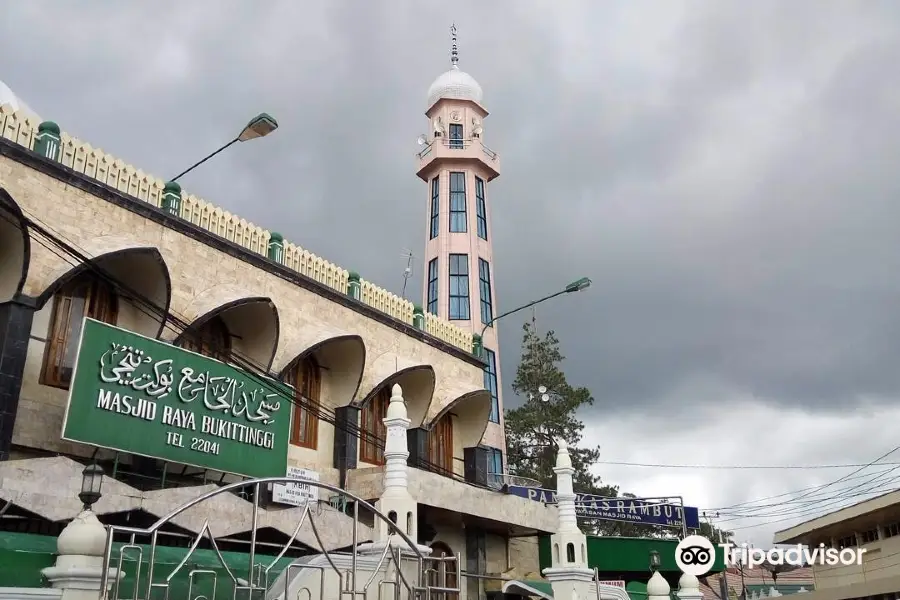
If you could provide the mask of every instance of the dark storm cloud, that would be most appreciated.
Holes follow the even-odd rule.
[[[571,380],[591,388],[605,415],[650,410],[662,403],[706,405],[749,394],[766,403],[842,408],[864,397],[894,399],[900,388],[900,312],[900,198],[898,96],[891,72],[900,54],[899,12],[892,3],[841,4],[797,1],[786,3],[484,3],[218,2],[123,4],[100,2],[11,4],[0,27],[1,77],[45,118],[57,120],[65,130],[158,176],[172,176],[225,141],[258,111],[272,112],[282,125],[274,136],[233,148],[182,180],[185,188],[392,290],[401,290],[405,248],[422,253],[427,191],[415,177],[415,137],[426,130],[424,96],[431,81],[448,66],[448,26],[455,18],[460,28],[461,65],[481,82],[491,116],[485,121],[485,142],[503,155],[503,174],[491,188],[498,296],[501,311],[545,294],[584,274],[593,277],[594,288],[539,308],[539,327],[559,331]],[[502,367],[507,387],[514,377],[522,318],[512,317],[501,326],[504,342]],[[419,299],[422,271],[419,263],[408,296]],[[715,391],[698,392],[695,381],[715,381]]]

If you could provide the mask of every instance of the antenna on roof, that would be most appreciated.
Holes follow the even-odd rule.
[[[403,255],[407,257],[407,264],[403,274],[403,280],[404,278],[401,297],[406,300],[406,293],[408,281],[411,276],[412,272],[412,265],[414,256],[411,250],[405,248]]]

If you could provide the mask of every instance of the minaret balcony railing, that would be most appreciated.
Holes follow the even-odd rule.
[[[489,180],[499,176],[500,160],[498,154],[489,148],[478,138],[451,138],[442,136],[435,138],[426,144],[417,154],[420,176],[425,168],[433,161],[439,159],[472,159],[477,160],[490,170]]]

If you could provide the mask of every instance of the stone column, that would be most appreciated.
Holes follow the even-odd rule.
[[[21,298],[0,304],[0,461],[8,460],[10,455],[14,426],[16,419],[26,360],[29,340],[35,308],[30,299]]]
[[[680,600],[701,600],[703,596],[700,590],[700,583],[697,577],[686,573],[684,573],[679,580],[679,590],[676,594]],[[722,600],[728,600],[726,598]]]
[[[571,600],[596,597],[596,587],[593,570],[587,567],[587,551],[586,536],[578,529],[575,507],[576,496],[573,490],[573,477],[574,471],[565,440],[559,440],[559,449],[555,471],[557,479],[557,505],[559,520],[557,532],[551,536],[551,567],[543,570],[543,574],[551,583],[555,600]]]
[[[107,533],[105,528],[98,520],[92,511],[86,509],[73,519],[60,534],[57,544],[58,555],[55,566],[45,568],[41,572],[53,588],[62,590],[61,600],[96,600],[100,598],[104,556],[106,547]],[[111,584],[125,575],[110,567],[108,580],[110,588]]]

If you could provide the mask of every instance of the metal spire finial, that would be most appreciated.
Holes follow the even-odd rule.
[[[452,67],[457,67],[459,58],[458,59],[457,29],[455,23],[453,23],[450,30],[451,34],[451,63]]]

